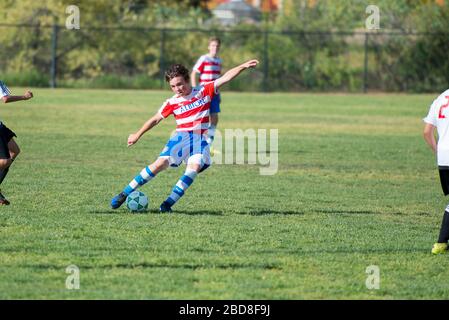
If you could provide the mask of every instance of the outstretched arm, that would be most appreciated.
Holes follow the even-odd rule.
[[[233,68],[228,71],[221,77],[216,80],[215,81],[215,88],[217,89],[223,85],[229,82],[236,77],[244,70],[248,69],[249,68],[254,68],[260,62],[257,60],[250,60],[238,66]]]
[[[438,152],[437,151],[437,145],[434,133],[434,131],[436,127],[431,124],[426,123],[423,134],[425,140],[429,146],[430,146],[434,153]]]
[[[160,114],[161,113],[157,113],[146,122],[144,124],[137,132],[129,135],[128,140],[128,147],[134,144],[140,139],[143,134],[151,129],[164,119]]]
[[[5,103],[15,102],[17,101],[28,100],[32,98],[33,97],[33,93],[30,91],[26,91],[24,95],[22,96],[14,96],[10,95],[6,96],[3,96],[2,99],[4,102]]]

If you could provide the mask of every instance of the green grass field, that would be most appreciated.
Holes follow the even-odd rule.
[[[435,95],[400,95],[284,94],[224,93],[220,128],[279,129],[279,170],[275,176],[261,176],[258,165],[216,165],[201,174],[177,205],[173,214],[159,214],[156,210],[182,173],[184,167],[165,171],[141,190],[149,196],[151,211],[147,214],[133,214],[122,208],[116,211],[109,209],[110,198],[119,191],[145,166],[156,158],[175,126],[173,118],[167,119],[147,134],[132,148],[125,147],[128,134],[138,129],[158,108],[171,92],[100,90],[61,90],[35,89],[35,100],[1,105],[0,118],[17,133],[22,151],[1,188],[12,204],[0,208],[0,299],[366,299],[449,299],[449,284],[447,277],[448,256],[431,256],[430,249],[437,238],[443,211],[448,202],[441,194],[434,158],[422,138],[422,121]],[[66,290],[66,267],[73,264],[79,267],[81,289]],[[380,267],[380,290],[368,290],[365,284],[368,275],[365,271],[370,264]],[[17,94],[24,88],[13,88]]]

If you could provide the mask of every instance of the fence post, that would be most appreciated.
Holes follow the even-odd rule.
[[[366,93],[367,93],[368,85],[368,44],[368,39],[369,35],[366,31],[365,33],[364,54],[364,73],[363,88],[363,92]]]
[[[163,89],[164,85],[164,75],[165,63],[164,59],[165,51],[165,40],[166,32],[165,28],[163,28],[161,29],[160,55],[159,61],[160,77],[160,88]]]
[[[53,24],[52,33],[52,38],[51,61],[51,74],[50,87],[55,89],[57,85],[56,81],[57,69],[57,45],[58,37],[59,27],[57,24]]]
[[[263,76],[263,91],[266,92],[268,91],[268,75],[269,69],[268,50],[268,32],[266,29],[264,32],[264,42],[263,57],[264,61]]]

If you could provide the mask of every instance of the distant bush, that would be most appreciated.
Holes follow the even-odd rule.
[[[152,78],[146,75],[125,76],[121,75],[111,74],[106,75],[102,75],[91,79],[76,79],[62,80],[57,82],[57,87],[74,88],[81,88],[104,89],[108,88],[115,89],[160,89],[161,83],[159,79]]]
[[[28,71],[17,73],[1,73],[1,79],[10,86],[34,87],[48,87],[50,82],[49,76],[38,72],[39,71],[31,70],[33,71]]]

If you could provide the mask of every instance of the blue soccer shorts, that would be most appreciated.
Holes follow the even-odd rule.
[[[221,111],[220,108],[221,98],[220,94],[216,94],[212,99],[210,109],[210,113],[219,113]]]
[[[159,156],[159,157],[168,159],[171,167],[177,167],[184,161],[187,165],[192,164],[200,164],[203,170],[211,165],[210,148],[204,135],[190,131],[182,132],[176,131],[170,138]]]

